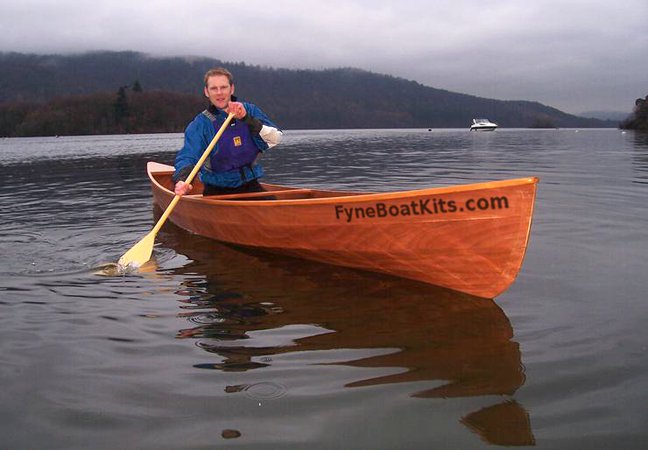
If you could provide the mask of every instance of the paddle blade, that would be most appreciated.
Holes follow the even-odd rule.
[[[155,240],[155,233],[151,231],[121,257],[118,262],[119,270],[130,268],[128,267],[138,268],[150,259]]]

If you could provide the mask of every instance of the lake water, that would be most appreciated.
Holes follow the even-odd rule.
[[[465,130],[401,130],[287,131],[283,145],[265,156],[266,181],[301,186],[384,191],[531,176],[541,177],[532,232],[524,267],[512,288],[491,302],[408,281],[230,248],[187,233],[169,224],[158,234],[154,270],[123,276],[96,274],[105,263],[114,262],[152,228],[154,218],[144,164],[149,160],[171,163],[183,137],[179,134],[15,139],[1,139],[0,251],[0,448],[111,448],[401,449],[533,446],[540,448],[640,449],[648,440],[648,135],[616,130],[501,130],[491,133],[471,133]]]

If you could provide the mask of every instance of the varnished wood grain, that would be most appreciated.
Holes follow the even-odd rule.
[[[169,219],[177,225],[194,233],[221,241],[264,249],[331,264],[385,273],[421,281],[482,297],[493,298],[507,289],[519,273],[528,243],[538,179],[532,177],[519,179],[389,193],[350,193],[265,185],[276,200],[255,200],[253,195],[203,197],[199,194],[182,197]],[[149,163],[148,167],[155,203],[164,209],[173,198],[171,176],[174,168],[156,163]],[[195,192],[201,192],[202,187],[197,183]],[[475,211],[467,208],[474,203]]]

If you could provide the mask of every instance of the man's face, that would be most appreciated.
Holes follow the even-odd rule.
[[[216,108],[220,109],[224,109],[228,106],[230,99],[234,92],[234,85],[230,85],[229,80],[225,75],[216,75],[208,78],[207,85],[204,90],[205,95]]]

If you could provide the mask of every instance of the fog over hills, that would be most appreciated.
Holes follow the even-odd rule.
[[[352,68],[342,68],[322,70],[299,70],[254,66],[241,62],[231,63],[209,58],[156,57],[134,52],[95,52],[75,55],[46,55],[11,53],[0,53],[0,105],[22,103],[43,104],[62,97],[106,93],[115,94],[121,86],[132,87],[136,80],[147,94],[153,91],[179,93],[198,98],[202,97],[202,78],[205,71],[214,66],[225,66],[235,74],[237,96],[260,105],[284,129],[363,128],[467,128],[474,117],[487,117],[503,127],[521,128],[532,127],[616,127],[618,122],[575,116],[536,102],[520,100],[504,101],[478,97],[425,86],[418,82]]]
[[[627,119],[631,112],[625,111],[586,111],[579,114],[580,117],[593,118],[602,120],[621,121]]]

